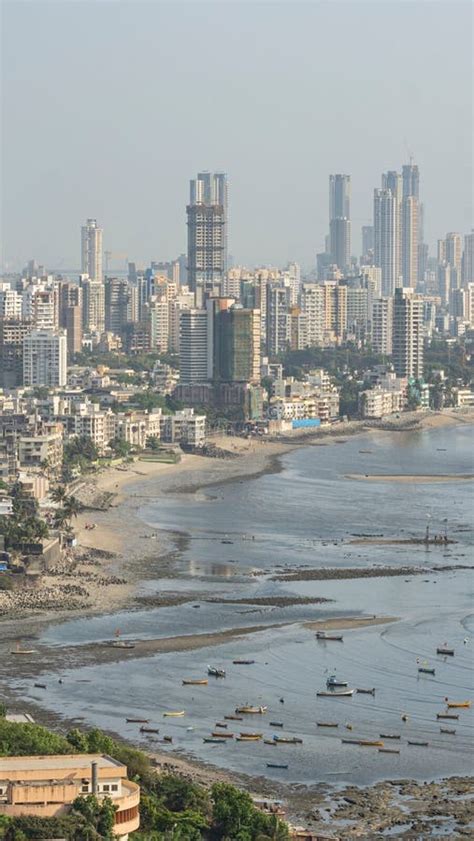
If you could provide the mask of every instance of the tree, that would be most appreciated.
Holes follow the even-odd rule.
[[[214,804],[213,813],[213,828],[217,833],[217,838],[226,841],[263,841],[267,839],[278,841],[286,841],[289,837],[287,825],[274,815],[267,815],[256,808],[249,794],[227,783],[217,783],[212,788],[211,793]]]
[[[63,485],[59,485],[52,490],[50,496],[53,501],[59,503],[63,502],[67,495],[66,489]]]
[[[122,439],[114,438],[109,443],[110,448],[113,450],[114,454],[118,457],[126,458],[130,453],[132,449],[132,445],[128,442]]]
[[[65,497],[63,509],[66,515],[67,519],[77,518],[78,514],[82,511],[83,506],[76,497],[72,496]]]
[[[117,808],[109,797],[104,797],[99,801],[95,795],[91,794],[84,797],[80,796],[75,799],[72,804],[72,814],[76,813],[82,816],[85,820],[86,827],[89,831],[89,834],[77,835],[78,840],[84,838],[93,838],[106,839],[111,841],[114,837],[113,830],[115,815]]]

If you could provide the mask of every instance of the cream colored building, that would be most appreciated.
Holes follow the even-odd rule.
[[[107,755],[95,754],[69,754],[64,755],[0,757],[0,814],[12,817],[25,816],[48,818],[67,814],[76,797],[94,794],[99,798],[109,797],[116,807],[114,831],[115,836],[122,841],[127,841],[129,833],[136,831],[139,826],[139,812],[140,790],[137,784],[128,780],[126,766]]]

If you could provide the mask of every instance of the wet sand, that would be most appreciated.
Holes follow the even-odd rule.
[[[442,475],[436,474],[426,475],[368,474],[346,474],[345,478],[354,480],[380,482],[393,482],[409,484],[454,482],[467,481],[472,481],[474,478],[474,474],[446,474]]]

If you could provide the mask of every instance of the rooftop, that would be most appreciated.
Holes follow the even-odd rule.
[[[123,764],[107,755],[99,754],[66,754],[62,755],[21,756],[0,757],[0,775],[4,772],[52,770],[72,770],[81,769],[89,765],[93,762],[97,762],[98,768],[124,768]]]

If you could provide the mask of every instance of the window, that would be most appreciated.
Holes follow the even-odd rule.
[[[104,784],[103,787],[103,791],[109,792],[110,790],[110,785],[108,784]]]
[[[114,791],[118,791],[118,785],[116,784],[112,784],[111,786],[111,790]]]

